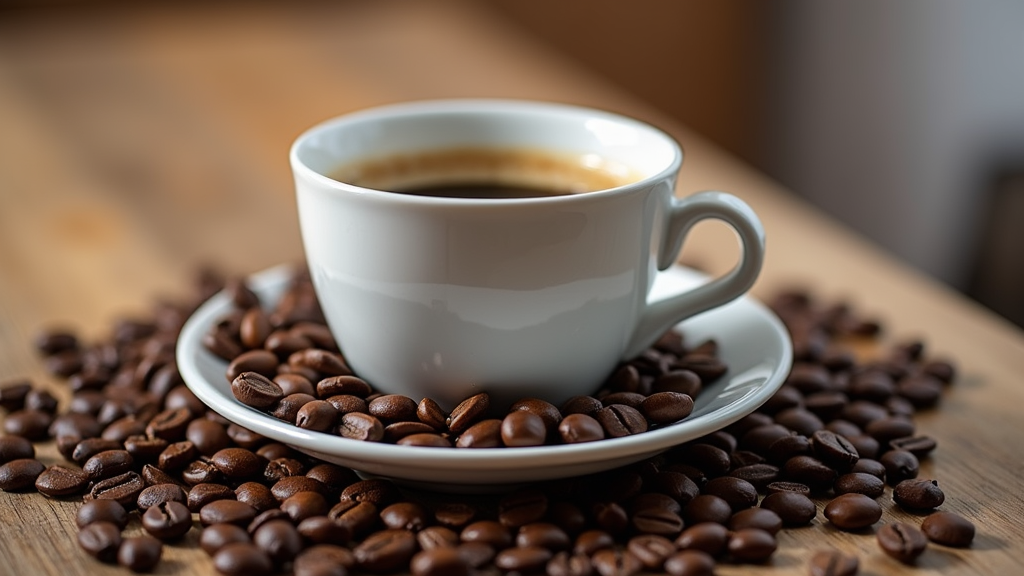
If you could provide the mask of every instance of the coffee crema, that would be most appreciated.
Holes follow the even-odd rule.
[[[642,175],[630,167],[595,154],[578,154],[532,149],[462,147],[372,158],[346,164],[330,172],[328,176],[338,181],[378,190],[420,196],[485,199],[529,198],[578,194],[615,188],[642,179]]]

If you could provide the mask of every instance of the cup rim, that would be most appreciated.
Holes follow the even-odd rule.
[[[337,192],[355,193],[368,200],[424,205],[473,206],[517,205],[539,203],[575,203],[644,190],[679,171],[684,155],[681,145],[668,133],[644,121],[610,111],[570,104],[535,100],[490,98],[454,98],[417,100],[381,105],[357,110],[324,120],[303,131],[293,142],[289,151],[289,159],[295,178],[301,177]],[[401,194],[352,184],[333,179],[310,167],[300,156],[300,150],[307,142],[323,133],[352,122],[376,117],[458,113],[509,112],[561,112],[592,117],[625,125],[644,131],[664,141],[671,151],[671,159],[663,168],[636,181],[614,187],[577,194],[515,198],[466,198]]]

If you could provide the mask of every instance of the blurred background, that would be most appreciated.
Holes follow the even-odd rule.
[[[917,269],[955,288],[1024,327],[1024,2],[1017,0],[932,0],[817,2],[798,0],[683,2],[672,0],[562,0],[543,2],[495,0],[477,5],[700,132]],[[74,54],[75,27],[94,27],[89,42],[101,38],[106,17],[86,18],[92,5],[102,7],[105,14],[135,3],[81,0],[0,0],[0,61],[11,73],[0,82],[18,81],[22,90],[80,123],[69,129],[90,139],[91,162],[109,171],[109,180],[137,188],[196,190],[196,204],[204,200],[198,190],[216,184],[217,172],[198,170],[153,175],[132,160],[131,131],[104,132],[104,109],[137,116],[138,139],[173,122],[200,138],[204,129],[189,112],[187,100],[170,101],[155,84],[149,93],[119,93],[114,69],[135,66],[132,54],[116,53],[111,42],[111,66],[93,60],[81,67],[72,56],[61,61],[31,57],[36,48],[55,50],[45,35],[17,37],[17,21],[61,20],[61,30],[50,35],[63,43],[62,53]],[[231,46],[228,33],[222,47],[235,58],[280,60],[271,32],[264,46]],[[244,17],[247,8],[268,3],[208,2]],[[273,102],[273,87],[262,86],[261,103]],[[188,141],[172,148],[188,164]],[[417,7],[450,4],[447,0],[424,0]],[[327,5],[305,0],[292,4],[299,13],[304,5]],[[196,34],[211,35],[209,27],[197,22]],[[185,174],[199,175],[195,182],[175,181]],[[360,31],[370,36],[388,33],[382,28]],[[224,164],[239,161],[229,155],[217,159]],[[80,90],[70,99],[63,85]],[[330,26],[331,22],[307,22],[303,25]]]
[[[721,0],[713,2],[578,0],[538,3],[498,0],[495,7],[524,27],[696,129],[916,268],[970,296],[1018,324],[1024,326],[1024,3],[1017,0],[936,0],[817,2],[806,0]]]

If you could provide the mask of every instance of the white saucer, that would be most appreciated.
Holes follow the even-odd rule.
[[[212,409],[234,423],[320,459],[348,467],[366,476],[380,476],[420,487],[445,491],[477,491],[530,482],[582,475],[615,468],[646,459],[669,448],[727,426],[756,409],[780,387],[791,367],[792,347],[786,330],[776,315],[748,296],[683,322],[680,327],[688,342],[700,342],[712,338],[718,341],[720,356],[730,368],[726,375],[699,393],[691,416],[680,423],[632,436],[580,444],[523,448],[457,449],[414,447],[358,441],[323,433],[304,430],[239,403],[234,397],[225,376],[226,362],[207,351],[201,344],[203,334],[232,308],[227,294],[220,293],[201,306],[182,328],[176,352],[179,371],[194,394]],[[281,265],[250,277],[250,285],[265,304],[276,302],[286,285],[293,268]],[[659,276],[651,298],[663,297],[703,282],[703,275],[687,268],[674,267]]]

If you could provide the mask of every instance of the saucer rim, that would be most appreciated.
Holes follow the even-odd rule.
[[[176,348],[178,369],[188,388],[208,407],[229,421],[321,459],[344,459],[350,467],[375,474],[410,480],[421,479],[425,470],[434,482],[441,476],[461,473],[486,472],[493,482],[462,478],[458,482],[468,484],[491,484],[510,481],[497,472],[512,472],[517,482],[565,477],[552,468],[564,469],[597,466],[600,461],[617,462],[624,459],[639,460],[727,426],[757,409],[783,384],[792,362],[792,345],[785,327],[773,312],[749,296],[743,296],[727,306],[749,306],[777,337],[781,352],[770,376],[753,391],[726,405],[700,416],[640,434],[585,443],[528,447],[467,449],[419,447],[361,441],[303,429],[238,402],[231,394],[226,377],[220,389],[208,379],[199,365],[200,357],[227,365],[226,361],[216,357],[201,345],[202,336],[230,307],[230,297],[223,290],[199,306],[182,327]],[[282,264],[251,275],[247,282],[266,307],[272,293],[279,294],[298,267],[290,264]],[[704,275],[684,266],[674,265],[661,274],[674,274],[687,282],[696,283],[704,280]],[[721,306],[700,315],[712,317],[724,312]],[[684,333],[689,319],[677,325]]]

